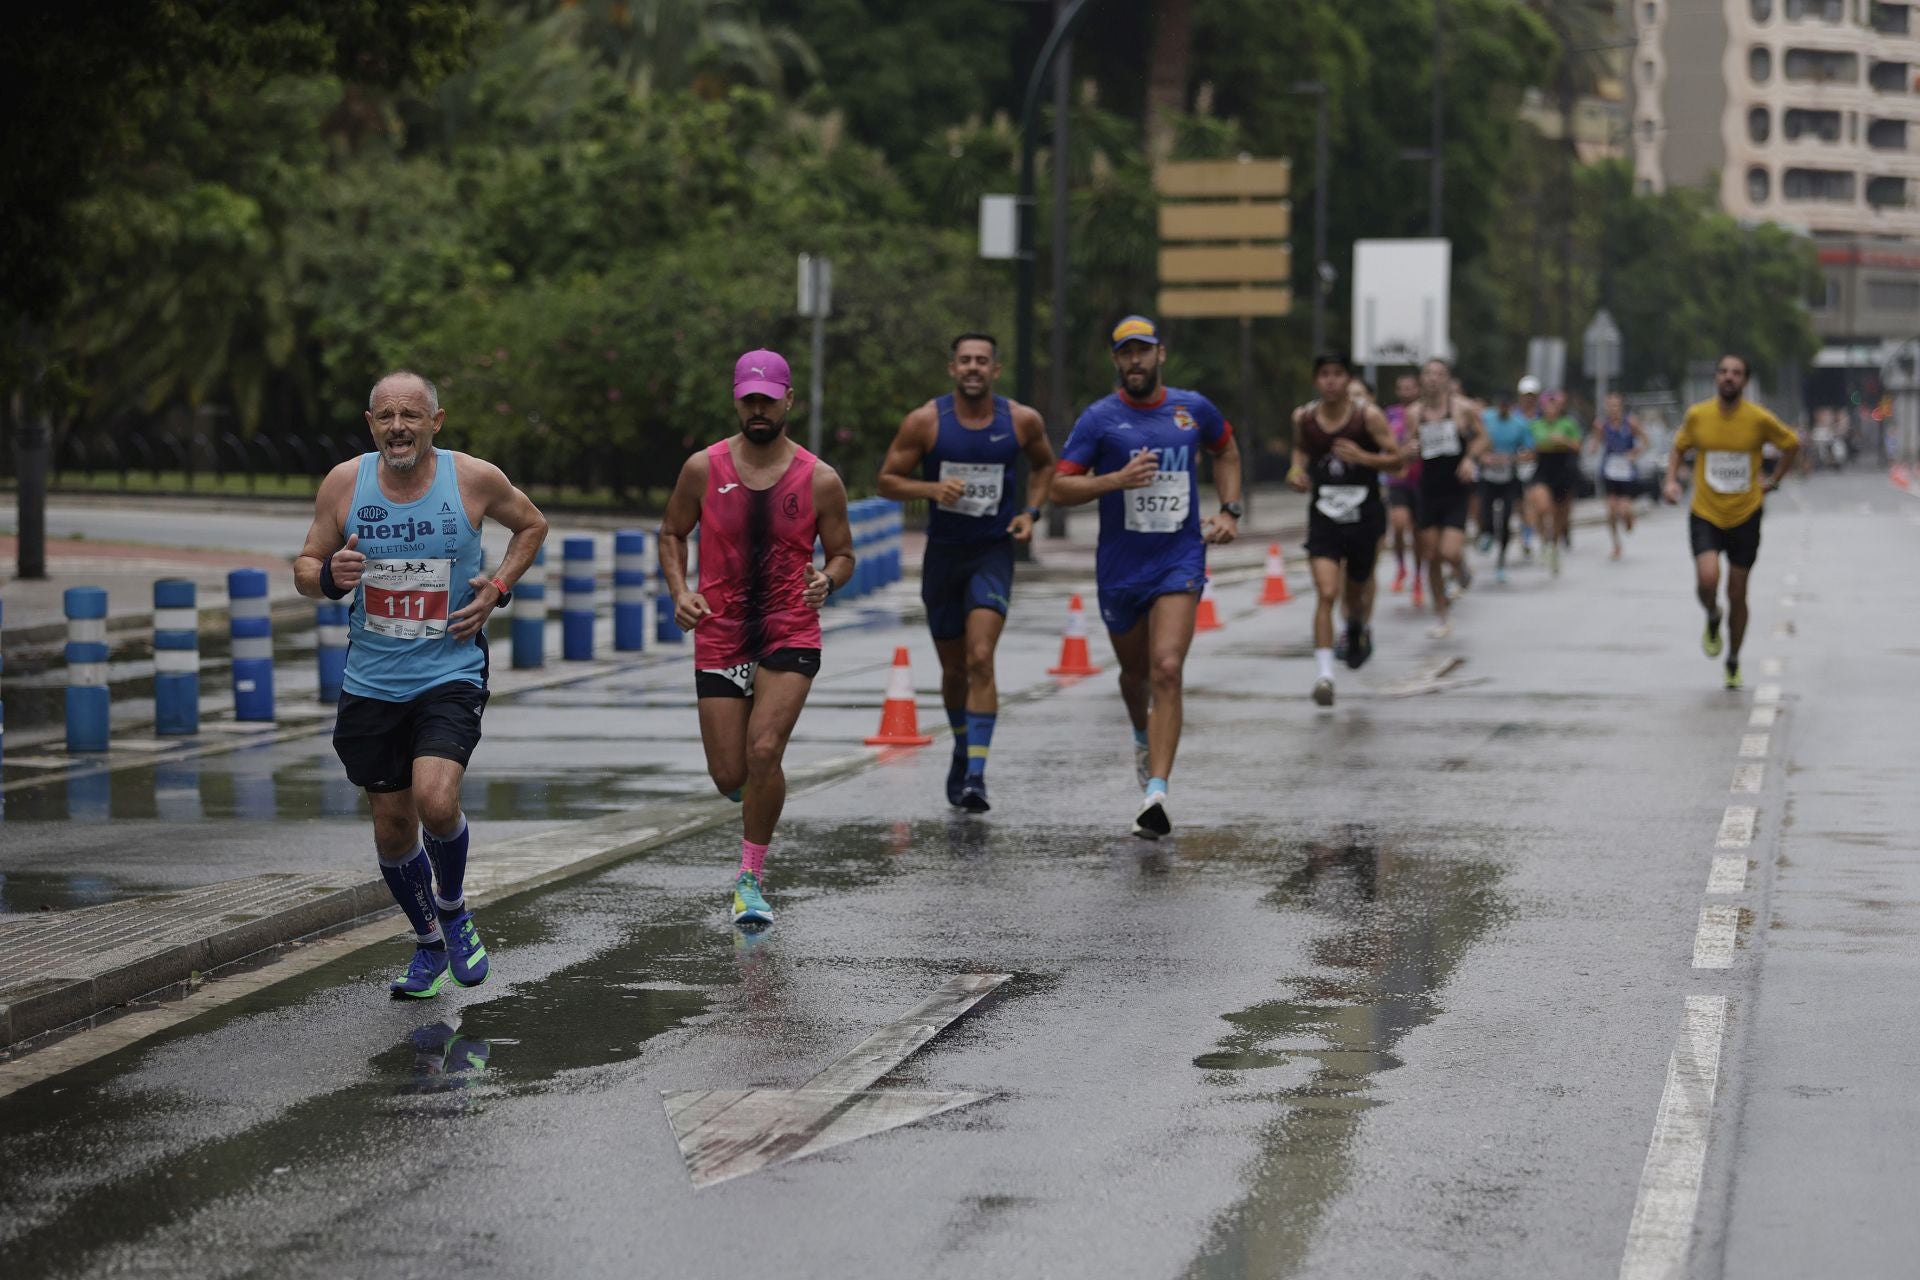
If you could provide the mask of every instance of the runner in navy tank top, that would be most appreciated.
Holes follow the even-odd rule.
[[[1609,532],[1612,542],[1611,559],[1619,560],[1623,553],[1621,526],[1630,534],[1634,528],[1633,500],[1639,488],[1637,459],[1648,440],[1639,420],[1627,413],[1624,398],[1619,392],[1609,392],[1605,398],[1604,415],[1594,423],[1591,435],[1600,448],[1599,471],[1606,502]]]
[[[493,464],[431,444],[446,419],[431,381],[401,370],[375,384],[366,415],[376,450],[333,467],[317,494],[315,518],[294,568],[296,588],[309,598],[350,599],[347,671],[336,717],[334,745],[351,782],[368,793],[381,873],[415,931],[415,953],[406,974],[389,985],[394,997],[426,998],[437,994],[448,975],[465,987],[485,981],[490,963],[462,894],[470,838],[459,792],[487,699],[488,660],[484,624],[535,557],[548,528],[538,509]],[[494,575],[485,576],[480,541],[482,519],[494,519],[514,535]]]
[[[955,744],[946,784],[949,803],[975,813],[989,810],[984,774],[997,712],[995,653],[1010,604],[1016,542],[1029,542],[1056,465],[1039,413],[991,392],[1000,369],[995,338],[984,333],[966,333],[953,340],[949,368],[956,390],[920,406],[902,421],[879,474],[878,493],[895,501],[926,500],[930,506],[921,593],[942,671],[942,696]],[[1017,464],[1023,457],[1029,466],[1024,505],[1016,487]]]
[[[659,531],[660,563],[680,627],[694,633],[698,716],[710,775],[719,792],[743,803],[742,853],[730,911],[735,925],[757,930],[773,922],[763,885],[765,859],[786,795],[782,756],[822,660],[819,609],[851,577],[854,563],[845,491],[836,471],[788,438],[786,428],[793,401],[790,368],[779,354],[761,348],[740,356],[734,371],[734,400],[741,431],[692,456],[684,463]],[[698,589],[687,583],[688,541],[697,526],[703,535]],[[821,569],[811,563],[816,536],[827,557]]]

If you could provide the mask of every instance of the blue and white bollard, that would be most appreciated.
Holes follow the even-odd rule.
[[[236,720],[246,722],[271,722],[274,718],[274,676],[271,622],[268,597],[268,576],[264,570],[250,568],[233,570],[228,575],[233,695]]]
[[[641,651],[645,649],[646,616],[649,568],[647,535],[641,530],[616,531],[614,538],[614,647],[616,651]]]
[[[337,601],[320,601],[315,606],[316,655],[318,676],[318,697],[321,702],[331,704],[338,703],[342,694],[346,670],[349,639],[349,605],[345,599]]]
[[[197,587],[193,580],[163,579],[154,583],[154,667],[155,733],[162,735],[193,735],[199,731],[200,667],[198,639]]]
[[[899,502],[890,500],[888,520],[888,547],[885,557],[888,584],[896,583],[902,580],[904,574],[902,548],[904,525],[904,505]]]
[[[106,642],[107,593],[103,588],[86,586],[66,589],[63,596],[64,610],[69,625],[65,654],[68,685],[66,692],[66,739],[68,752],[103,752],[108,749],[110,706],[108,683],[108,646]]]
[[[593,659],[595,610],[594,541],[593,537],[568,537],[563,542],[562,616],[563,659],[569,661],[589,661]]]
[[[514,586],[513,598],[508,607],[511,621],[512,667],[516,669],[538,668],[544,666],[547,599],[546,549],[544,545],[537,549],[532,564]]]
[[[667,586],[659,555],[656,538],[655,568],[659,575],[655,617],[655,640],[660,643],[678,643],[684,640],[685,632],[677,623],[673,598]],[[692,582],[697,544],[688,540],[688,577]]]

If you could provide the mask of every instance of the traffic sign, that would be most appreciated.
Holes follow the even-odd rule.
[[[1597,379],[1610,379],[1619,376],[1621,353],[1621,332],[1608,311],[1603,307],[1598,310],[1584,332],[1583,365],[1588,376]]]

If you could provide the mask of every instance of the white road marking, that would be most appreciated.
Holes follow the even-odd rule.
[[[1777,708],[1770,706],[1759,706],[1754,708],[1750,714],[1749,727],[1754,728],[1770,729],[1774,725],[1778,713]]]
[[[1777,677],[1784,673],[1785,662],[1782,658],[1770,657],[1762,660],[1761,671],[1764,676]]]
[[[1783,576],[1783,584],[1790,588],[1798,586],[1800,579],[1798,573],[1789,573]]]
[[[1619,1270],[1620,1280],[1662,1280],[1683,1275],[1691,1241],[1705,1159],[1727,1009],[1725,996],[1688,996],[1681,1030],[1673,1050]]]
[[[1776,623],[1773,628],[1772,634],[1776,636],[1791,636],[1795,634],[1794,624],[1789,620],[1783,620]]]
[[[1739,751],[1740,757],[1748,759],[1764,759],[1769,751],[1770,734],[1750,734],[1743,736]]]
[[[1781,700],[1782,692],[1781,686],[1777,684],[1764,684],[1757,689],[1755,695],[1755,702],[1759,704],[1776,704]]]
[[[1752,844],[1758,810],[1752,807],[1729,805],[1726,809],[1716,839],[1716,847],[1723,849],[1747,848]]]
[[[1790,609],[1796,607],[1798,601],[1796,596],[1790,594],[1784,595],[1780,598],[1780,603],[1782,607]]]
[[[1706,891],[1710,894],[1738,894],[1744,892],[1746,883],[1747,859],[1741,856],[1720,855],[1714,858]]]
[[[1761,790],[1765,769],[1765,764],[1742,764],[1736,766],[1730,790],[1737,793],[1756,794]]]
[[[1697,969],[1726,969],[1732,966],[1739,919],[1739,908],[1728,905],[1710,905],[1701,908],[1693,953],[1693,967]]]

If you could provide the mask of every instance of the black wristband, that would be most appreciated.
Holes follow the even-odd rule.
[[[1031,519],[1037,520],[1042,513],[1042,509],[1037,506],[1029,506],[1024,509],[1024,513]]]
[[[321,590],[329,599],[336,600],[342,599],[351,594],[351,589],[337,586],[334,581],[331,572],[331,556],[323,558],[319,579]]]

